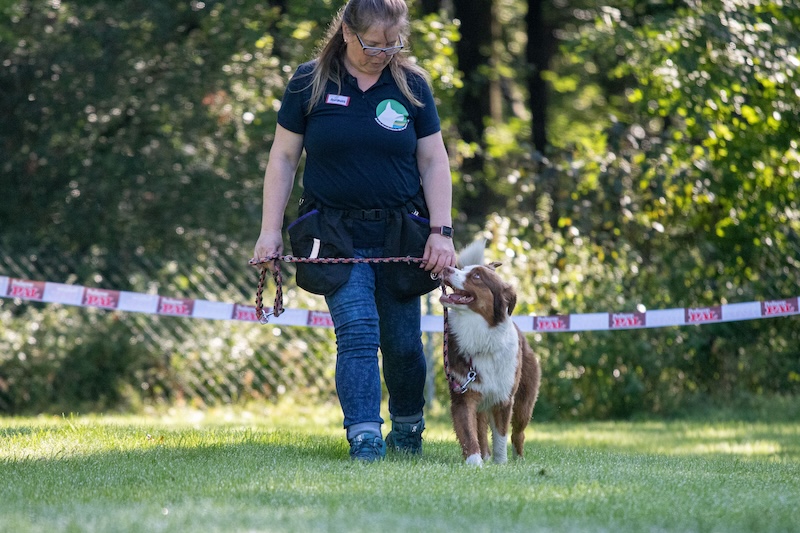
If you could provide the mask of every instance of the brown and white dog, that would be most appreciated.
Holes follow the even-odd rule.
[[[503,281],[495,270],[501,263],[484,264],[485,241],[478,240],[459,253],[459,268],[447,267],[443,273],[443,293],[439,301],[448,309],[448,354],[452,420],[466,463],[479,466],[492,455],[495,463],[507,463],[508,430],[510,425],[514,456],[523,457],[524,432],[530,420],[538,394],[541,376],[539,361],[522,333],[510,317],[518,299],[513,287]],[[492,428],[492,452],[488,449],[487,428]],[[451,288],[453,292],[448,294],[446,288]]]

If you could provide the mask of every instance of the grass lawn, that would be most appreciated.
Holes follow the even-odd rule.
[[[148,416],[79,416],[0,419],[0,532],[122,531],[384,531],[526,531],[687,532],[800,531],[800,423],[676,422],[533,423],[529,428],[525,460],[502,466],[488,464],[480,469],[465,466],[446,415],[429,416],[423,458],[391,457],[378,464],[365,465],[349,461],[336,407],[262,406],[248,410],[201,412],[180,411]]]

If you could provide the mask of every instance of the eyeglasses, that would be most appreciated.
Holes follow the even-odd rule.
[[[363,42],[360,36],[356,32],[356,36],[360,44],[365,55],[370,56],[377,56],[383,53],[387,56],[391,56],[396,54],[401,51],[404,47],[401,36],[398,37],[400,44],[396,46],[385,48],[369,46],[366,46]]]

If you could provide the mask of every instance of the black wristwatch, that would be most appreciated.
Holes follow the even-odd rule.
[[[432,234],[440,234],[451,239],[453,235],[453,228],[448,226],[434,226],[430,228]]]

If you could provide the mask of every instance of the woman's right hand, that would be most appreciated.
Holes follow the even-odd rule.
[[[254,255],[253,260],[258,261],[275,256],[280,256],[283,250],[283,243],[282,232],[279,230],[263,230],[259,236],[254,249]],[[274,271],[275,269],[275,263],[270,261],[269,268]],[[256,268],[261,265],[255,264]]]

